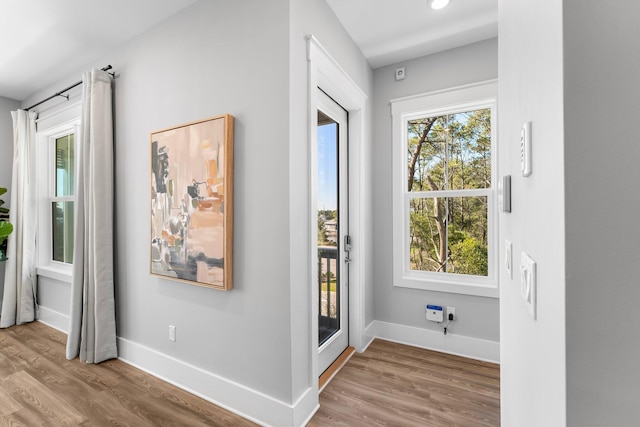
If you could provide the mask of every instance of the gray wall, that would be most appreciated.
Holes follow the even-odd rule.
[[[262,393],[280,401],[294,403],[312,384],[311,360],[309,260],[308,127],[306,35],[314,34],[366,93],[371,91],[372,73],[366,61],[324,0],[262,0],[242,1],[220,0],[199,2],[86,67],[112,64],[115,70],[117,247],[117,304],[118,336]],[[224,113],[235,115],[234,290],[222,292],[149,276],[149,170],[149,132],[162,128]],[[40,283],[40,305],[67,315],[68,311],[68,285],[45,277]],[[83,70],[23,102],[30,103],[76,80]],[[177,342],[168,341],[168,324],[177,327]]]
[[[116,155],[118,280],[117,285],[118,335],[287,402],[291,402],[291,343],[289,329],[289,243],[287,233],[289,216],[286,210],[276,208],[288,205],[288,115],[288,15],[286,1],[202,1],[153,29],[115,53],[112,62],[120,77],[116,80]],[[229,112],[235,117],[234,246],[234,289],[230,292],[221,292],[149,276],[149,132],[170,126]],[[176,326],[178,339],[174,344],[167,339],[168,324]]]
[[[499,342],[499,299],[394,287],[392,279],[392,211],[391,117],[389,100],[497,78],[497,38],[377,69],[374,73],[374,116],[372,173],[373,199],[373,229],[374,265],[373,269],[374,283],[374,318],[381,321],[440,331],[440,326],[425,320],[425,305],[431,303],[456,307],[457,321],[450,325],[450,333]],[[405,66],[406,78],[400,81],[395,80],[395,68]]]
[[[292,401],[291,370],[288,211],[280,208],[288,206],[288,130],[289,89],[288,85],[289,29],[288,2],[279,0],[257,1],[201,1],[97,61],[92,66],[112,64],[117,74],[115,82],[115,106],[116,116],[117,302],[118,336],[287,402]],[[228,112],[235,116],[235,155],[234,290],[223,292],[149,276],[149,201],[150,196],[149,133],[155,130]],[[41,305],[65,311],[64,299],[56,298],[45,282],[41,284]],[[168,324],[177,326],[177,342],[168,341]],[[77,80],[83,69],[67,80]],[[59,88],[57,83],[43,94]]]
[[[640,216],[640,198],[637,187],[640,180],[640,139],[638,131],[638,120],[640,116],[640,59],[638,52],[640,4],[633,2],[624,2],[617,7],[594,1],[563,0],[564,30],[564,91],[566,242],[567,424],[573,426],[637,425],[640,399],[640,341],[637,328],[640,324],[640,289],[637,269],[640,262],[640,228],[637,221]]]
[[[0,197],[5,201],[4,207],[10,207],[10,193],[12,170],[13,148],[13,124],[10,112],[15,110],[20,107],[20,102],[4,97],[0,97],[0,186],[8,189],[7,193]],[[2,300],[2,293],[3,289],[5,268],[4,263],[0,263],[0,304]]]
[[[500,214],[500,254],[504,261],[504,238],[513,242],[514,280],[508,277],[503,267],[500,271],[501,365],[501,400],[502,426],[561,426],[565,424],[565,263],[564,158],[563,121],[562,0],[540,2],[535,0],[501,0],[499,6],[499,123],[500,175],[512,175],[512,214]],[[536,322],[531,318],[521,296],[519,275],[520,255],[524,250],[537,262],[538,306]],[[520,130],[525,121],[532,121],[532,175],[526,179],[521,175],[519,157]],[[566,216],[566,224],[576,219]],[[566,185],[567,195],[572,190]],[[616,425],[608,422],[600,425]]]
[[[350,76],[362,91],[369,96],[365,107],[367,111],[365,143],[367,147],[367,156],[370,156],[370,132],[373,73],[358,47],[353,42],[324,0],[292,0],[291,5],[291,39],[290,96],[291,102],[290,119],[290,193],[291,271],[292,317],[291,333],[293,342],[292,367],[294,374],[294,395],[304,389],[310,380],[311,369],[305,367],[310,360],[309,318],[311,297],[309,293],[310,259],[310,225],[308,212],[309,198],[309,162],[308,137],[309,133],[308,112],[308,72],[306,36],[313,35]],[[368,324],[372,319],[371,246],[365,253],[366,274],[361,284],[364,288],[367,311],[364,315]],[[366,194],[366,227],[370,229],[371,219],[369,178],[362,189]],[[363,161],[367,166],[368,178],[370,161],[368,157]]]

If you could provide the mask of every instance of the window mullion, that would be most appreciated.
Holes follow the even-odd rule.
[[[431,191],[424,191],[406,192],[406,195],[410,198],[423,198],[446,197],[480,197],[485,196],[487,197],[491,195],[493,190],[489,188],[487,189],[475,189],[453,190]]]

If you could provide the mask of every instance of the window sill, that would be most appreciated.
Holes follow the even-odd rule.
[[[73,275],[72,274],[72,269],[66,266],[62,267],[51,265],[39,267],[36,270],[38,275],[63,282],[71,284]]]
[[[416,289],[428,291],[443,292],[467,295],[492,298],[499,298],[499,290],[496,284],[476,284],[464,283],[454,280],[419,279],[413,278],[405,277],[394,280],[394,287],[400,287]]]

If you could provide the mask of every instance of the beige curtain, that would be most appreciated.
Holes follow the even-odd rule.
[[[68,360],[77,357],[88,363],[97,363],[117,357],[114,288],[113,257],[113,138],[112,87],[110,74],[101,70],[93,69],[83,75],[81,134],[77,155],[78,169],[76,175],[76,188],[73,278],[71,293],[70,325],[66,353]]]

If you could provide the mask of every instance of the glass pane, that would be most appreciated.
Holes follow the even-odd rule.
[[[337,261],[338,255],[339,226],[338,219],[338,190],[339,186],[338,173],[338,124],[318,110],[318,205],[317,209],[318,227],[318,258],[319,290],[320,294],[319,303],[319,346],[328,339],[340,329],[340,318],[339,314],[340,298],[340,265]]]
[[[407,157],[408,175],[408,191],[432,191],[445,189],[446,145],[446,116],[438,116],[408,121]]]
[[[488,276],[488,197],[456,197],[447,199],[449,215],[448,232],[448,249],[449,257],[447,271],[452,273],[484,276]]]
[[[55,177],[56,181],[55,190],[55,197],[73,196],[74,189],[74,134],[71,134],[55,139],[55,158],[56,172]]]
[[[410,266],[411,270],[488,276],[488,199],[484,196],[477,197],[415,198],[410,201]]]
[[[478,189],[491,187],[491,126],[490,109],[482,109],[473,111],[453,114],[448,116],[449,141],[448,148],[448,189]]]
[[[70,201],[64,202],[52,202],[52,259],[60,262],[71,263],[73,262],[74,210],[74,204]]]
[[[490,109],[482,109],[474,111],[429,117],[413,120],[407,122],[408,138],[407,145],[408,191],[426,191],[491,188],[491,124]]]

